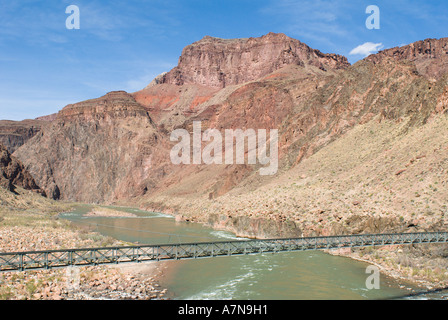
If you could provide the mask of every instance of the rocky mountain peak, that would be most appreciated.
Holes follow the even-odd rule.
[[[160,83],[179,85],[194,84],[218,88],[223,88],[227,86],[240,84],[258,79],[288,65],[294,64],[304,67],[312,66],[325,71],[330,70],[344,69],[350,65],[345,57],[334,54],[325,54],[308,46],[300,41],[279,33],[270,33],[261,37],[255,38],[231,39],[224,39],[207,36],[196,42],[184,48],[177,67],[176,67],[162,77]]]

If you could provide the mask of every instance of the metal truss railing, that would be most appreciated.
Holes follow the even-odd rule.
[[[278,239],[236,241],[189,243],[158,245],[144,245],[120,247],[90,248],[59,250],[0,253],[0,271],[22,271],[36,269],[47,269],[71,266],[79,266],[151,261],[188,259],[207,258],[213,257],[293,251],[318,250],[357,247],[416,244],[448,243],[448,232],[433,232],[428,233],[379,234],[351,235]]]

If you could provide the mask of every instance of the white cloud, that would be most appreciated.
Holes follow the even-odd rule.
[[[350,55],[362,55],[366,57],[370,55],[371,54],[375,53],[382,49],[384,47],[382,43],[377,43],[367,42],[363,44],[358,46],[352,50],[351,49]]]

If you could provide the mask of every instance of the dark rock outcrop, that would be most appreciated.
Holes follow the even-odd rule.
[[[32,176],[25,168],[22,163],[12,156],[9,152],[4,146],[0,144],[0,186],[5,188],[13,193],[15,190],[15,186],[18,186],[28,190],[31,190],[45,195],[36,183]]]

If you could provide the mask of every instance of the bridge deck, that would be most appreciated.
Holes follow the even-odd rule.
[[[71,266],[79,266],[151,261],[189,259],[206,258],[222,256],[226,256],[294,251],[333,249],[352,247],[383,246],[388,245],[442,243],[448,243],[448,232],[435,232],[431,233],[378,234],[353,235],[278,239],[254,240],[170,244],[160,245],[144,245],[117,247],[89,248],[58,250],[0,253],[0,272],[9,271],[22,271],[36,269],[47,269]]]

